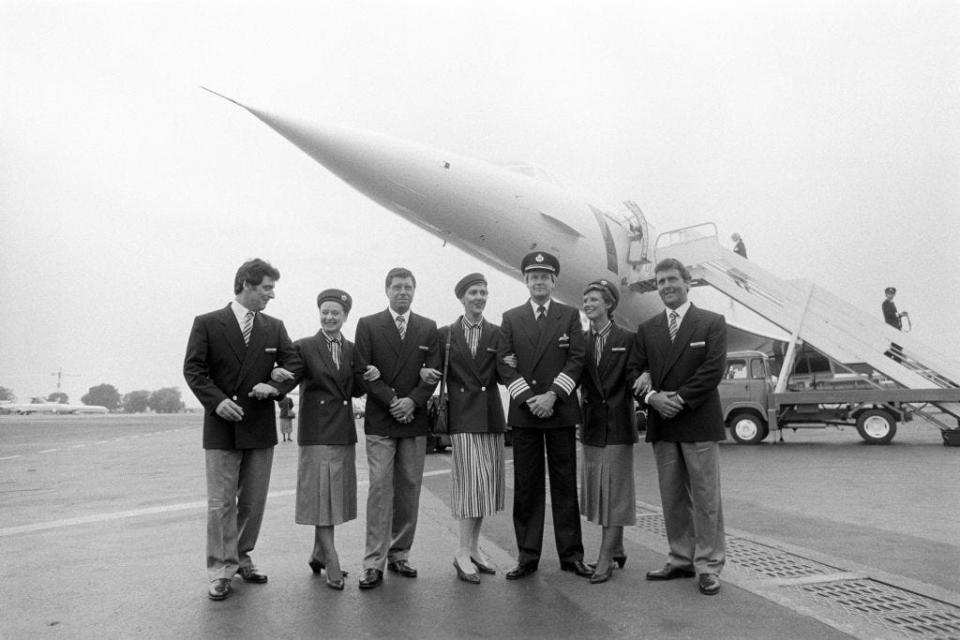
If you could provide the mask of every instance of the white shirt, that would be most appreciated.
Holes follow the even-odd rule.
[[[665,308],[665,313],[667,318],[668,328],[669,326],[671,313],[675,312],[678,316],[677,320],[677,324],[678,328],[682,323],[683,319],[689,310],[691,304],[689,300],[676,309]]]
[[[402,316],[404,318],[404,322],[405,326],[409,326],[409,319],[411,311],[410,308],[402,314],[395,312],[392,308],[388,307],[388,309],[392,316],[395,324],[398,317]]]
[[[534,317],[537,318],[538,314],[538,310],[541,304],[536,302],[531,298],[529,302],[533,310]],[[544,312],[545,316],[549,314],[549,310],[552,298],[541,305],[544,307]]]
[[[248,309],[235,300],[230,302],[230,306],[237,320],[238,324],[242,330],[244,317],[253,310]],[[256,313],[257,312],[253,312],[255,317]]]

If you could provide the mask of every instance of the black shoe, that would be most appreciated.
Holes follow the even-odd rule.
[[[364,570],[359,582],[359,589],[371,589],[379,586],[383,580],[383,572],[379,569],[368,568]]]
[[[484,564],[480,562],[471,556],[471,561],[480,573],[494,575],[496,574],[496,570],[493,566]]]
[[[209,584],[208,595],[209,599],[217,601],[226,599],[231,594],[231,581],[228,579],[223,578],[219,579],[216,579]]]
[[[610,563],[605,571],[601,573],[594,572],[589,579],[590,584],[597,584],[605,582],[609,580],[612,576],[614,568],[613,563]]]
[[[387,567],[390,571],[398,574],[404,577],[411,578],[416,578],[418,574],[417,570],[410,565],[406,560],[400,560],[388,563]]]
[[[307,562],[313,574],[320,574],[325,567],[325,564],[313,557]]]
[[[455,558],[453,564],[456,570],[459,579],[472,584],[480,584],[481,580],[478,572],[468,573],[463,570]]]
[[[617,564],[618,568],[623,569],[625,565],[627,560],[627,556],[625,555],[614,555],[612,559]]]
[[[239,568],[238,573],[245,582],[261,584],[268,582],[268,576],[260,572],[255,567],[249,566],[251,567],[243,567]]]
[[[329,588],[342,591],[345,587],[345,583],[344,579],[349,575],[347,571],[341,571],[341,578],[337,580],[333,580],[329,577],[329,573],[327,574],[326,579],[326,583]]]
[[[698,587],[700,592],[705,595],[714,595],[718,594],[721,588],[721,584],[719,578],[716,574],[705,573],[700,575],[698,581]]]
[[[534,573],[538,570],[538,564],[531,562],[520,562],[516,567],[507,572],[505,576],[507,580],[517,580],[528,576]]]
[[[662,569],[646,572],[646,580],[669,580],[681,578],[691,578],[696,575],[695,571],[691,569],[685,569],[667,564]]]
[[[572,561],[562,561],[560,565],[562,570],[576,573],[576,575],[583,577],[589,577],[593,575],[593,571],[581,560],[574,560]]]

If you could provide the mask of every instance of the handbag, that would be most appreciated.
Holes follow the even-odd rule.
[[[438,396],[431,398],[430,405],[428,409],[428,419],[430,427],[430,432],[434,434],[449,434],[450,430],[448,410],[448,396],[446,390],[446,382],[448,371],[450,350],[452,333],[455,325],[451,325],[448,332],[448,336],[446,342],[444,363],[439,392]]]

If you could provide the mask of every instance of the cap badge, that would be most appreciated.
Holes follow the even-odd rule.
[[[545,262],[544,261],[544,256],[541,254],[537,254],[536,258],[535,256],[535,261],[539,263]]]

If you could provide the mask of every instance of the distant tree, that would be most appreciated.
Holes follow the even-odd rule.
[[[67,394],[63,392],[58,391],[50,394],[47,398],[47,402],[64,403],[68,403],[69,399]]]
[[[4,387],[0,386],[0,400],[8,401],[12,401],[16,400],[16,396],[11,389]]]
[[[157,413],[175,413],[181,411],[185,406],[181,399],[181,395],[179,389],[175,387],[168,387],[159,389],[151,393],[148,403],[150,408]]]
[[[125,413],[142,413],[146,411],[149,405],[150,397],[151,393],[146,390],[137,390],[128,393],[123,396],[122,403],[122,408]]]
[[[119,391],[112,385],[104,383],[93,387],[90,387],[88,393],[81,397],[82,404],[103,406],[112,412],[119,408],[121,401],[121,397]]]

